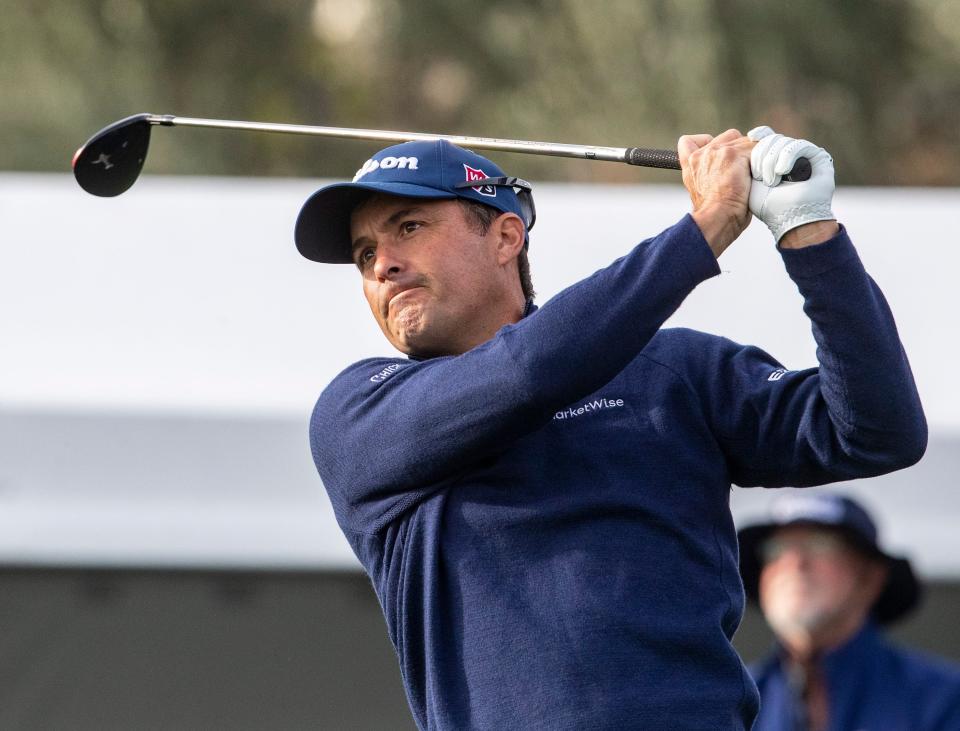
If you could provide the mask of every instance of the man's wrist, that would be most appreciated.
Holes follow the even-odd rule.
[[[781,249],[799,249],[823,243],[835,237],[839,231],[839,223],[835,220],[824,220],[804,224],[788,231],[781,238],[778,244]]]
[[[697,209],[690,214],[697,225],[715,257],[719,257],[722,253],[742,232],[749,220],[749,214],[746,215],[746,222],[741,222],[735,212],[731,211],[730,207],[720,204],[711,204]]]

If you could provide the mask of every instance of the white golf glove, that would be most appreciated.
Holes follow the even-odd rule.
[[[806,140],[790,138],[776,133],[768,126],[759,126],[748,132],[748,138],[758,141],[751,153],[751,170],[753,179],[749,199],[749,210],[769,227],[777,242],[790,230],[810,222],[835,219],[831,206],[834,189],[834,170],[832,158],[825,150]],[[812,169],[810,179],[798,182],[781,182],[782,176],[787,174],[801,156],[808,159]]]

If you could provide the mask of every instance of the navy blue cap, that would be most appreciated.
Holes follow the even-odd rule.
[[[746,594],[752,601],[759,601],[759,578],[763,565],[760,553],[762,545],[774,531],[785,526],[804,525],[834,529],[845,536],[851,545],[888,566],[887,583],[874,605],[873,614],[880,623],[889,623],[903,616],[920,602],[921,589],[908,560],[888,554],[879,547],[877,526],[864,507],[849,497],[835,494],[798,492],[784,495],[772,503],[769,519],[765,522],[746,527],[737,532],[740,548],[740,568]]]
[[[306,258],[322,263],[351,263],[350,215],[353,209],[372,194],[379,193],[411,198],[438,199],[463,198],[485,204],[504,212],[516,213],[530,230],[535,219],[529,184],[516,178],[508,178],[498,166],[488,159],[444,140],[403,142],[381,150],[363,164],[351,183],[339,183],[326,186],[315,192],[302,207],[295,226],[295,242],[300,253]],[[479,183],[475,186],[464,185],[474,181]]]

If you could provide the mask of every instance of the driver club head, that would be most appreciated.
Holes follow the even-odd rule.
[[[72,163],[74,175],[80,186],[89,193],[103,197],[111,197],[119,195],[131,187],[141,172],[148,150],[151,129],[150,114],[137,114],[118,121],[102,129],[87,141],[75,154]]]

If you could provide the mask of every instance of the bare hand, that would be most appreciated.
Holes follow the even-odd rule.
[[[714,137],[708,134],[684,135],[678,141],[678,153],[681,165],[683,181],[690,195],[693,205],[692,216],[699,227],[715,256],[719,256],[746,228],[751,218],[748,203],[752,179],[750,171],[750,153],[755,143],[734,128]]]

